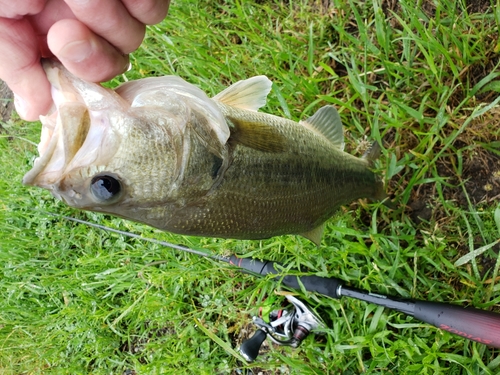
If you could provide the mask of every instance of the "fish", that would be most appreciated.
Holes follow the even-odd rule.
[[[257,76],[237,82],[210,99],[200,88],[176,76],[149,77],[124,83],[113,90],[78,78],[56,61],[44,60],[43,65],[50,84],[54,105],[47,115],[40,117],[42,127],[37,157],[31,170],[24,175],[23,184],[48,189],[55,198],[74,208],[104,213],[143,223],[162,230],[184,235],[255,240],[284,235],[301,235],[320,245],[325,223],[341,206],[361,198],[383,201],[386,195],[382,179],[374,171],[374,161],[380,155],[380,146],[376,143],[360,158],[344,152],[344,136],[341,118],[334,106],[326,105],[308,119],[298,122],[258,111],[266,102],[273,83],[265,76]]]

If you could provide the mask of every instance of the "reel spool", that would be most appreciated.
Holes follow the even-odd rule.
[[[309,308],[301,301],[290,295],[286,295],[287,300],[291,305],[291,309],[286,309],[274,310],[269,313],[269,323],[260,317],[254,316],[251,321],[259,328],[252,337],[242,343],[239,349],[240,354],[249,362],[253,361],[257,358],[261,345],[268,336],[272,342],[278,345],[287,346],[297,348],[308,335],[312,331],[325,329],[326,327],[320,317]]]

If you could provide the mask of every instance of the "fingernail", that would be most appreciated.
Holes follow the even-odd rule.
[[[122,70],[122,73],[124,73],[128,72],[132,70],[132,65],[129,59],[129,55],[124,55],[125,59],[125,64]]]
[[[16,111],[21,118],[26,119],[28,112],[28,105],[26,101],[21,97],[16,94],[14,94],[14,102],[16,110]]]
[[[89,57],[92,52],[92,47],[89,41],[85,40],[80,41],[76,41],[69,43],[62,48],[56,55],[60,58],[66,60],[77,63],[82,61],[88,57]]]

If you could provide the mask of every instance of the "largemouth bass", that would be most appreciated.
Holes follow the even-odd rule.
[[[54,107],[48,115],[41,117],[42,133],[34,166],[24,177],[23,184],[43,187],[71,207],[112,214],[179,234],[242,239],[261,239],[284,234],[300,234],[319,244],[325,222],[339,207],[359,198],[385,199],[383,183],[371,169],[379,150],[376,144],[362,159],[343,152],[344,139],[340,117],[333,106],[324,106],[308,119],[300,123],[257,111],[265,104],[272,83],[263,75],[235,83],[211,99],[195,86],[175,76],[142,79],[125,83],[113,90],[77,78],[59,64],[45,60],[44,67],[52,88]]]

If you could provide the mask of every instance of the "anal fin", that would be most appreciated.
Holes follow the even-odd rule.
[[[308,239],[314,243],[319,247],[321,243],[322,236],[324,231],[325,224],[324,223],[319,226],[307,232],[301,233],[299,234],[302,236]]]

